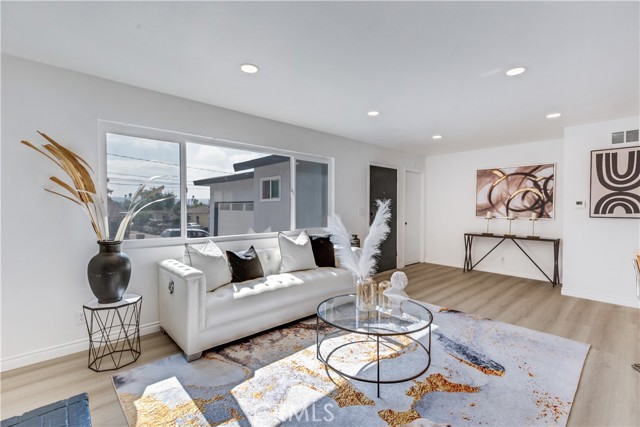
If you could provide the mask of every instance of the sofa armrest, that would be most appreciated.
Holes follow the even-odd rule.
[[[197,269],[187,265],[177,260],[170,259],[160,262],[160,268],[166,271],[170,274],[176,277],[186,281],[195,281],[191,279],[198,279],[204,277],[204,273]]]
[[[205,329],[206,281],[204,273],[179,261],[173,260],[166,260],[159,263],[158,302],[160,325],[182,349],[187,356],[199,352],[199,331]]]

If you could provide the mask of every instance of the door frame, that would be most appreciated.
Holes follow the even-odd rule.
[[[401,226],[403,241],[401,264],[398,265],[404,267],[406,266],[405,257],[405,243],[406,229],[405,225],[406,219],[406,206],[407,194],[406,177],[408,173],[413,173],[418,175],[420,184],[419,189],[419,218],[421,219],[419,222],[419,241],[420,245],[419,254],[419,262],[421,263],[425,262],[425,232],[426,228],[425,205],[425,171],[412,168],[404,168],[403,183],[403,199],[404,205],[402,210],[403,214],[403,220],[400,225]]]
[[[400,173],[405,169],[401,167],[389,164],[369,161],[367,169],[367,191],[366,198],[367,204],[366,219],[366,229],[368,234],[370,227],[369,220],[371,212],[370,200],[371,174],[371,166],[373,166],[396,170],[396,195],[398,200],[396,200],[397,205],[396,232],[396,269],[401,268],[405,265],[400,263],[400,261],[404,261],[404,220],[401,221],[400,218],[404,218],[404,191],[402,191],[404,186],[404,174]],[[400,229],[400,225],[402,225],[402,229]]]

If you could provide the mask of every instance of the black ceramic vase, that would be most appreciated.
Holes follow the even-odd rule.
[[[121,241],[98,241],[99,251],[89,262],[87,269],[89,283],[92,291],[100,304],[106,304],[120,301],[129,283],[131,272],[131,262],[129,258],[125,253],[121,251]]]

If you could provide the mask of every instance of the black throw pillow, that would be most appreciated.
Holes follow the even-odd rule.
[[[252,279],[262,277],[264,274],[262,266],[257,254],[253,246],[251,246],[248,250],[243,253],[238,253],[230,251],[226,251],[227,257],[232,275],[232,282],[241,282]]]
[[[335,262],[335,258],[334,247],[328,235],[311,235],[310,238],[314,257],[317,267],[336,267]]]

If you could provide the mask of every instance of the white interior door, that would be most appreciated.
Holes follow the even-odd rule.
[[[416,172],[406,171],[405,178],[405,217],[404,238],[405,246],[404,251],[405,261],[405,265],[421,262],[422,216],[422,202],[423,198],[422,191],[422,174]]]

